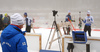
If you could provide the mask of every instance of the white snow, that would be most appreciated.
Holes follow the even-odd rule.
[[[1,43],[0,45],[0,52],[2,52]]]
[[[37,33],[41,33],[42,35],[42,49],[45,49],[46,43],[51,29],[39,28],[40,29],[35,29],[36,34]],[[58,41],[56,41],[54,42],[53,43],[51,47],[51,50],[59,50],[59,48]],[[100,37],[100,31],[92,31],[92,36],[95,37]],[[33,49],[28,49],[29,52],[34,52],[32,51],[36,52],[40,52],[39,51],[31,50]],[[51,35],[52,38],[52,35],[54,30],[53,28]],[[1,46],[1,44],[0,47],[0,52],[2,52],[1,49],[2,51]],[[63,34],[63,30],[61,29],[62,34]],[[55,35],[55,39],[57,36],[58,35]],[[21,30],[26,30],[24,28]],[[36,48],[34,46],[31,47]],[[33,31],[30,32],[33,33]],[[32,41],[31,38],[30,41]],[[51,39],[50,37],[50,41]],[[88,35],[87,34],[87,36],[88,36]],[[48,45],[49,45],[49,44],[48,43]]]

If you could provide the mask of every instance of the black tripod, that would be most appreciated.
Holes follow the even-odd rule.
[[[61,52],[60,41],[59,33],[59,29],[56,22],[56,15],[58,11],[53,10],[54,21],[53,22],[50,32],[46,45],[45,49],[46,49],[50,38],[53,27],[54,25],[55,27],[55,29],[57,33],[58,40],[60,52]],[[50,48],[49,47],[49,49],[50,49]]]

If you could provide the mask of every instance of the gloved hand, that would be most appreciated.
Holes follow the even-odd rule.
[[[24,33],[28,31],[23,31],[23,32],[22,32],[25,37],[26,34],[27,33]]]
[[[73,22],[75,22],[75,20],[70,20]]]

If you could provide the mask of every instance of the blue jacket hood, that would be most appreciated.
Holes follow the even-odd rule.
[[[8,25],[3,31],[1,35],[1,42],[2,52],[28,52],[27,49],[27,43],[22,31],[16,26],[12,25]]]
[[[22,32],[17,26],[11,25],[8,26],[3,30],[2,34],[1,34],[2,38],[4,38],[4,39],[9,39],[20,33],[20,32]],[[18,29],[18,30],[15,29]],[[19,31],[18,31],[19,30]]]

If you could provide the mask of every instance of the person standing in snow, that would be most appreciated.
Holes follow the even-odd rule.
[[[27,49],[27,44],[25,36],[24,38],[24,33],[26,32],[22,32],[21,29],[22,29],[24,24],[24,20],[22,16],[18,13],[15,13],[15,14],[11,16],[11,24],[9,25],[2,31],[1,36],[1,42],[2,52],[28,52]]]
[[[93,16],[89,15],[91,14],[89,10],[87,11],[87,15],[84,21],[83,19],[81,20],[85,23],[84,32],[87,32],[87,30],[90,37],[91,35],[91,25],[94,21]]]
[[[67,25],[67,27],[63,27],[64,32],[65,36],[66,34],[69,35],[70,35],[70,29],[71,31],[70,25],[71,27],[69,20],[73,22],[75,22],[75,20],[72,20],[71,13],[69,9],[68,14],[69,15],[66,15],[65,21]],[[67,31],[67,34],[66,31],[64,29],[68,30]]]
[[[26,23],[26,30],[27,32],[31,32],[31,19],[29,19],[29,18],[26,12],[25,11],[24,15]]]

